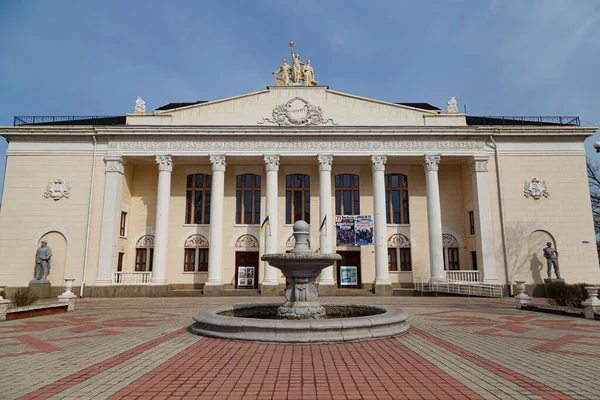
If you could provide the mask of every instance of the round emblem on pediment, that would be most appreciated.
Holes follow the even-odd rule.
[[[285,105],[286,110],[286,114],[289,120],[294,124],[302,124],[306,122],[308,118],[309,110],[308,102],[301,98],[297,97],[288,101]]]

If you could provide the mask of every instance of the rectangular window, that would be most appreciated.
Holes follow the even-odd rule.
[[[236,184],[237,188],[236,195],[236,224],[260,224],[260,209],[261,193],[260,189],[261,183],[260,175],[246,174],[236,176]]]
[[[146,271],[147,257],[147,249],[145,248],[139,248],[137,249],[136,249],[135,270],[137,272],[142,271]]]
[[[476,251],[471,251],[470,254],[471,260],[471,264],[472,270],[478,270],[477,262],[477,258]]]
[[[398,271],[397,259],[397,255],[396,248],[388,248],[388,270],[391,271]]]
[[[207,174],[192,174],[187,176],[186,204],[185,213],[185,224],[209,224],[211,184],[211,176]]]
[[[127,216],[127,212],[122,211],[121,213],[120,224],[120,236],[125,238],[126,234]]]
[[[448,256],[448,269],[451,270],[460,270],[459,260],[458,253],[458,248],[447,248]]]
[[[124,258],[125,253],[121,252],[119,252],[118,255],[118,259],[117,272],[122,272],[123,268],[123,264]]]
[[[208,248],[186,248],[184,255],[184,272],[197,272],[208,271]]]
[[[400,257],[400,270],[403,271],[412,271],[411,256],[411,249],[409,248],[401,248],[399,249]]]
[[[469,235],[475,235],[475,226],[474,213],[473,211],[469,211],[468,213],[469,225]]]
[[[195,270],[195,263],[196,259],[195,257],[196,253],[196,249],[192,248],[187,248],[186,250],[185,248],[184,261],[184,272],[194,272]]]

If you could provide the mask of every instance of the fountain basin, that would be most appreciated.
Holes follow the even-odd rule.
[[[202,310],[194,316],[195,323],[190,328],[192,333],[205,336],[227,339],[279,343],[323,343],[356,341],[392,337],[402,335],[409,330],[408,316],[405,310],[378,306],[355,304],[323,304],[327,313],[327,319],[287,320],[275,319],[280,303],[268,303],[266,304],[249,304]]]

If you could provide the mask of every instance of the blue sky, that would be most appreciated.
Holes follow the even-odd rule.
[[[302,59],[311,59],[317,80],[335,90],[393,102],[429,102],[443,108],[451,95],[472,115],[579,115],[583,125],[600,125],[600,0],[534,0],[360,1],[306,0],[297,2],[224,0],[214,1],[32,0],[28,1],[0,1],[0,125],[12,126],[14,115],[122,115],[133,110],[135,99],[140,94],[150,110],[167,102],[209,100],[260,90],[273,83],[271,72],[277,69],[282,57],[289,57],[288,41],[293,40]],[[4,175],[6,142],[0,138],[0,178]],[[600,138],[598,133],[586,142],[591,157],[596,157],[590,144]]]

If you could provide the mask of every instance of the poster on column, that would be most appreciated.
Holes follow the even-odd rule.
[[[355,246],[354,218],[354,216],[342,215],[336,215],[336,246]]]
[[[356,246],[370,245],[374,245],[374,241],[373,222],[371,215],[359,215],[355,217],[355,225],[354,229],[355,233],[355,240]]]

